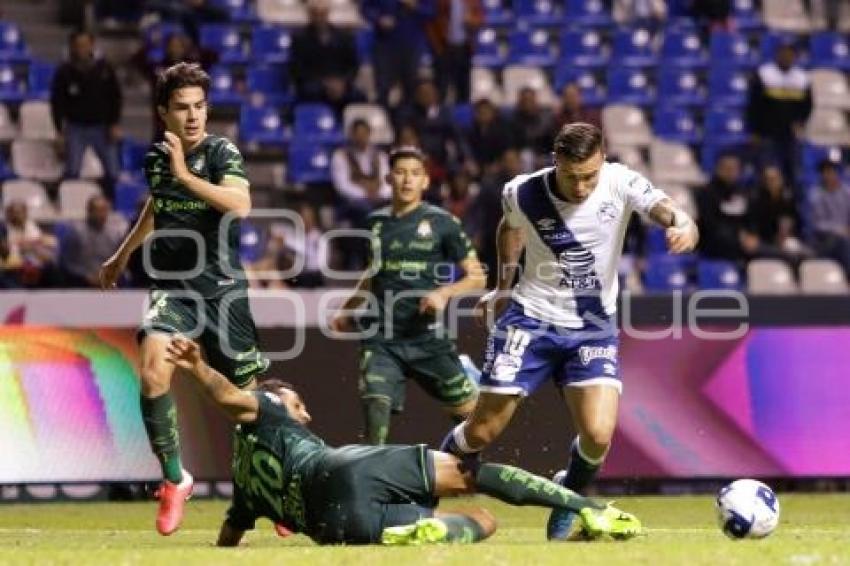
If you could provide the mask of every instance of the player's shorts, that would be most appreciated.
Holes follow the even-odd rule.
[[[431,517],[438,502],[434,495],[436,473],[432,454],[425,445],[403,445],[369,446],[352,445],[330,450],[316,466],[309,493],[305,494],[307,505],[307,522],[310,527],[309,535],[319,544],[366,544],[379,542],[383,528],[412,523],[422,518]]]
[[[592,327],[576,330],[555,326],[524,315],[522,306],[512,301],[507,309],[498,320],[487,341],[480,385],[481,391],[513,395],[530,395],[545,381],[552,378],[557,386],[583,386],[603,384],[611,385],[621,392],[622,388],[619,371],[618,354],[619,341],[614,323],[607,327]]]
[[[243,295],[230,300],[224,298],[201,298],[177,291],[153,290],[150,296],[150,305],[136,336],[139,342],[150,333],[183,334],[198,341],[202,346],[209,365],[221,373],[236,386],[243,387],[269,367],[269,360],[263,356],[259,348],[257,330],[252,317],[248,298]]]
[[[362,399],[384,398],[389,401],[394,412],[401,412],[404,406],[406,377],[411,377],[432,397],[445,406],[452,407],[460,406],[477,396],[477,386],[466,375],[453,343],[447,340],[434,339],[425,341],[364,342],[361,352],[359,389]]]

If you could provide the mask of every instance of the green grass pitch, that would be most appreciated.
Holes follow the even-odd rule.
[[[707,496],[627,497],[617,500],[620,507],[638,514],[647,528],[647,535],[628,542],[545,543],[544,531],[546,511],[535,508],[513,508],[486,498],[445,501],[445,509],[481,504],[495,512],[501,527],[493,538],[479,545],[393,548],[369,547],[317,547],[301,535],[279,540],[268,521],[259,521],[257,530],[247,535],[245,546],[239,549],[218,549],[211,546],[227,503],[220,501],[191,501],[182,530],[166,539],[153,532],[155,503],[80,503],[0,505],[0,564],[124,564],[185,566],[191,564],[288,564],[309,565],[364,564],[369,566],[455,564],[478,566],[485,564],[632,565],[787,565],[797,566],[850,564],[850,495],[780,494],[782,517],[778,530],[767,539],[756,541],[729,541],[715,525],[713,499]]]

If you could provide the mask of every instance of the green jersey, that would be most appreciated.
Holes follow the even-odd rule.
[[[475,251],[470,240],[462,230],[459,220],[441,208],[425,203],[401,217],[393,215],[389,206],[376,211],[368,217],[368,226],[374,236],[371,253],[373,262],[378,263],[378,271],[371,279],[371,289],[378,302],[379,319],[365,322],[378,325],[379,331],[373,340],[424,338],[433,337],[438,324],[433,315],[419,313],[419,304],[422,296],[440,285],[454,280],[458,262],[475,257]]]
[[[145,174],[152,196],[155,229],[158,233],[152,243],[151,264],[160,275],[152,274],[155,289],[189,289],[207,298],[217,297],[234,288],[246,288],[245,275],[238,256],[240,224],[237,218],[225,225],[222,213],[178,183],[171,172],[170,158],[164,143],[154,143],[145,159]],[[241,154],[233,143],[222,137],[207,135],[203,141],[186,156],[186,165],[191,173],[215,185],[228,181],[249,186]]]
[[[241,530],[253,529],[256,518],[264,517],[293,531],[309,534],[315,530],[311,519],[315,514],[308,509],[312,485],[315,480],[317,464],[329,450],[322,441],[293,419],[277,397],[269,393],[253,392],[260,405],[256,422],[238,425],[235,434],[233,464],[234,491],[232,504],[227,514],[227,520],[232,526]]]

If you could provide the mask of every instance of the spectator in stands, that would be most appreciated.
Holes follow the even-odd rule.
[[[725,153],[718,158],[713,176],[706,186],[697,191],[696,198],[698,213],[698,221],[701,235],[700,252],[704,257],[741,261],[756,254],[759,248],[760,241],[752,225],[750,213],[750,200],[746,191],[740,183],[741,163],[737,155],[733,153]]]
[[[253,287],[278,289],[290,287],[303,288],[314,288],[323,285],[322,271],[327,268],[329,259],[327,241],[321,237],[322,233],[318,226],[314,209],[308,203],[300,203],[296,210],[301,220],[301,227],[297,228],[288,223],[273,224],[270,228],[269,239],[261,259],[247,265],[246,270]],[[299,273],[285,281],[277,277],[261,277],[265,273],[277,272],[281,275],[291,273],[299,260],[303,262],[303,267]]]
[[[363,14],[374,31],[373,58],[373,65],[379,102],[385,106],[389,105],[389,93],[398,83],[402,88],[403,100],[408,100],[412,97],[417,81],[421,58],[426,47],[425,24],[435,15],[435,0],[364,0],[362,6]]]
[[[95,39],[89,32],[78,31],[71,34],[69,42],[69,60],[58,67],[52,82],[50,101],[53,121],[59,136],[59,143],[66,153],[65,178],[79,178],[84,154],[87,147],[92,147],[103,165],[104,173],[103,186],[105,194],[112,198],[119,168],[117,143],[120,137],[119,124],[122,105],[122,92],[114,70],[107,61],[95,57]]]
[[[654,28],[663,24],[667,17],[667,6],[665,0],[613,0],[612,14],[615,21],[621,25],[642,25]]]
[[[693,0],[691,4],[691,15],[704,30],[710,32],[714,30],[726,30],[730,28],[730,18],[732,10],[732,0]]]
[[[450,85],[454,90],[454,103],[467,103],[470,99],[472,58],[473,54],[473,43],[477,32],[484,20],[484,12],[481,0],[437,0],[435,17],[428,23],[426,30],[434,58],[434,70],[441,96],[445,102]]]
[[[8,278],[23,287],[49,286],[55,282],[55,264],[58,245],[57,239],[52,234],[45,234],[35,222],[28,217],[28,209],[25,201],[15,200],[6,205],[5,211],[4,237],[6,246],[2,264],[2,268]]]
[[[111,256],[123,240],[128,228],[127,222],[122,216],[112,213],[111,203],[104,197],[97,195],[88,200],[85,220],[72,223],[63,248],[63,255],[60,259],[67,287],[85,287],[100,288],[98,274],[102,263]]]
[[[391,196],[391,189],[385,180],[389,171],[387,154],[371,142],[371,128],[367,120],[357,119],[352,122],[349,128],[349,138],[347,144],[334,152],[331,164],[331,171],[333,183],[341,202],[340,210],[341,216],[348,220],[355,226],[360,226],[370,212],[389,200]]]
[[[796,266],[801,260],[810,255],[810,251],[799,240],[799,219],[793,198],[792,190],[787,187],[779,165],[769,164],[762,169],[759,188],[751,207],[752,226],[761,244],[756,253],[759,257],[773,257],[783,259]]]
[[[466,133],[466,140],[476,164],[476,169],[486,173],[495,165],[506,149],[512,145],[513,137],[510,126],[500,115],[495,105],[488,98],[483,98],[475,102],[472,125]]]
[[[185,31],[196,45],[200,44],[200,28],[204,25],[209,24],[224,23],[229,20],[229,15],[226,10],[213,5],[206,0],[158,0],[147,0],[147,11],[158,13],[162,20],[180,23]]]
[[[850,188],[842,182],[838,164],[825,160],[819,164],[819,169],[821,180],[820,184],[811,195],[811,221],[813,232],[812,245],[819,256],[833,259],[841,264],[844,268],[848,278],[850,278]]]
[[[796,168],[798,148],[798,141],[803,135],[805,124],[812,110],[812,93],[809,75],[806,70],[796,64],[796,52],[792,43],[786,42],[778,47],[774,61],[766,62],[759,67],[750,85],[747,112],[747,118],[756,148],[763,161],[779,161],[786,179],[797,179]]]
[[[561,91],[560,105],[556,116],[553,130],[550,133],[550,139],[554,136],[554,132],[556,132],[564,125],[569,123],[582,122],[589,123],[602,129],[602,119],[601,112],[598,108],[588,107],[584,105],[581,91],[579,87],[576,83],[566,83]]]
[[[450,174],[445,189],[442,207],[462,221],[465,229],[468,228],[469,211],[470,213],[473,203],[478,192],[478,188],[468,171],[461,168],[454,171]]]
[[[548,163],[551,159],[552,140],[554,136],[554,129],[555,120],[551,110],[540,105],[538,100],[537,91],[530,87],[523,87],[519,93],[517,104],[512,116],[513,144],[523,151],[527,151],[533,154],[538,165],[543,166],[542,159]]]
[[[289,65],[289,69],[294,84],[296,99],[300,102],[311,101],[324,103],[333,107],[340,115],[345,105],[363,99],[362,95],[355,91],[354,82],[358,69],[358,58],[353,35],[330,24],[329,19],[330,7],[329,0],[309,0],[308,5],[309,24],[293,36]]]

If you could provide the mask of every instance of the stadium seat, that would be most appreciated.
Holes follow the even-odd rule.
[[[509,34],[509,62],[512,64],[547,67],[554,65],[556,61],[556,50],[550,39],[550,35],[547,30],[538,28],[529,30],[515,30]]]
[[[745,70],[729,66],[715,66],[710,70],[708,81],[708,106],[714,108],[720,106],[729,106],[742,107],[747,104],[749,84],[748,76]]]
[[[682,185],[670,184],[665,184],[662,188],[678,206],[694,219],[698,219],[698,212],[693,193],[688,187]]]
[[[16,23],[0,21],[0,62],[17,63],[25,63],[29,61],[29,55],[22,32]]]
[[[513,14],[520,27],[549,26],[559,23],[562,17],[560,6],[561,3],[553,0],[512,0]]]
[[[251,65],[247,73],[247,87],[251,102],[257,105],[275,105],[280,106],[288,103],[292,100],[292,95],[289,89],[289,76],[285,65]]]
[[[256,10],[260,20],[266,23],[273,23],[291,27],[300,27],[308,24],[308,17],[305,3],[300,0],[257,0],[256,5]]]
[[[845,110],[850,110],[850,90],[845,73],[832,69],[815,69],[809,72],[811,81],[813,94],[813,105],[817,108],[837,108]]]
[[[647,262],[643,280],[645,290],[658,292],[683,291],[687,289],[689,285],[688,276],[687,272],[680,257],[660,253],[651,255],[647,258]]]
[[[300,104],[294,107],[294,124],[293,131],[294,139],[314,143],[340,144],[346,138],[332,108],[323,104]]]
[[[249,55],[240,35],[240,30],[238,26],[227,24],[206,24],[201,26],[199,43],[201,47],[217,53],[218,59],[221,63],[247,63],[250,59]]]
[[[775,30],[770,30],[760,35],[760,44],[759,46],[760,56],[763,61],[768,61],[773,60],[779,47],[784,44],[789,44],[799,48],[798,36],[792,33]],[[798,49],[798,63],[804,64],[806,55],[804,50]]]
[[[11,116],[7,107],[5,104],[0,103],[0,142],[8,142],[15,138],[19,135],[19,130],[16,124],[12,120]]]
[[[18,77],[12,65],[8,63],[0,63],[0,103],[18,104],[26,98],[26,83]]]
[[[811,25],[810,20],[804,8],[802,0],[762,0],[762,14],[765,25],[770,29],[797,33],[808,33],[811,29]]]
[[[171,22],[159,22],[146,28],[143,34],[145,49],[148,60],[154,62],[162,62],[164,55],[165,43],[169,37],[176,34],[185,35],[185,31],[181,24]]]
[[[708,63],[708,59],[697,29],[677,29],[668,27],[664,34],[659,61],[662,66],[673,65],[691,68],[703,67]]]
[[[606,152],[610,159],[626,165],[631,169],[645,176],[649,176],[649,169],[643,157],[640,146],[624,145],[608,144]]]
[[[506,7],[504,0],[483,0],[484,18],[484,25],[495,27],[510,26],[514,21],[514,15],[510,8]]]
[[[713,260],[701,259],[698,264],[697,268],[698,280],[698,285],[700,289],[716,289],[741,290],[743,285],[739,271],[733,262],[722,260]]]
[[[608,70],[607,81],[608,89],[607,100],[609,104],[630,104],[640,106],[648,106],[654,103],[655,97],[649,75],[644,70],[622,67],[613,67]]]
[[[750,294],[761,295],[790,295],[797,294],[799,290],[790,267],[787,262],[777,259],[752,259],[747,266],[747,289]]]
[[[240,259],[244,262],[254,262],[260,259],[263,255],[266,243],[261,230],[251,222],[244,220],[240,223],[239,252]]]
[[[652,33],[647,28],[624,28],[614,33],[613,40],[612,59],[619,65],[630,67],[646,67],[655,65],[657,58],[654,50]]]
[[[844,112],[838,109],[830,108],[815,108],[808,120],[805,133],[806,139],[812,143],[819,145],[835,145],[846,146],[850,145],[850,130]]]
[[[473,105],[469,104],[455,103],[452,108],[452,114],[454,122],[460,129],[465,131],[472,127],[474,114]],[[474,97],[473,100],[477,100]]]
[[[501,89],[492,70],[484,67],[473,67],[471,75],[471,100],[475,101],[483,98],[487,98],[493,102],[497,106],[501,105],[504,98],[504,95]]]
[[[566,0],[565,15],[565,20],[568,25],[578,25],[583,27],[592,26],[609,26],[614,23],[609,8],[603,0]]]
[[[582,94],[582,99],[585,105],[592,106],[600,106],[605,104],[607,100],[605,89],[598,79],[595,73],[586,69],[577,68],[567,65],[559,65],[555,71],[554,78],[556,91],[560,93],[565,85],[571,83],[575,83],[579,88]]]
[[[290,147],[288,158],[288,173],[290,181],[294,183],[326,183],[331,181],[330,165],[331,159],[331,151],[326,147],[320,144],[304,144],[298,143]]]
[[[800,281],[801,289],[804,294],[815,295],[846,295],[850,290],[843,270],[840,264],[832,260],[826,259],[810,259],[802,262],[800,266]]]
[[[528,87],[536,90],[539,103],[544,106],[552,106],[555,102],[555,97],[548,80],[546,73],[540,68],[530,66],[512,65],[503,69],[502,80],[505,97],[503,103],[508,106],[515,106],[520,92],[523,88]]]
[[[120,213],[128,220],[135,218],[139,210],[140,203],[149,195],[146,183],[137,178],[135,179],[131,178],[122,180],[115,184],[115,210]]]
[[[686,109],[663,105],[659,105],[656,109],[653,116],[653,133],[660,138],[676,142],[688,144],[696,144],[701,138],[700,132],[696,126],[693,113]]]
[[[805,142],[802,146],[802,174],[805,179],[817,179],[818,175],[818,166],[822,161],[827,160],[839,164],[850,160],[844,160],[841,146],[821,146]]]
[[[365,119],[370,124],[372,132],[371,140],[375,143],[381,145],[388,145],[394,142],[395,136],[393,128],[386,110],[382,106],[375,104],[362,103],[358,104],[350,104],[346,106],[343,115],[344,131],[349,131],[350,126],[353,121],[359,118]]]
[[[288,62],[292,39],[291,32],[284,27],[272,25],[264,25],[254,29],[252,36],[252,57],[254,61],[262,63],[284,63]]]
[[[5,157],[0,152],[0,181],[4,181],[10,179],[15,179],[15,174],[11,167],[7,162]]]
[[[14,201],[23,201],[27,203],[29,217],[36,221],[40,221],[53,220],[56,215],[45,188],[42,184],[36,181],[23,179],[16,179],[3,182],[2,189],[2,204],[4,209],[10,203]]]
[[[101,179],[104,175],[104,169],[100,160],[91,146],[88,146],[84,152],[80,172],[80,177],[83,179]]]
[[[611,144],[619,146],[648,146],[652,140],[652,134],[643,111],[636,106],[612,104],[604,107],[602,113],[603,128],[607,139]]]
[[[121,141],[120,154],[120,161],[121,169],[137,177],[141,177],[143,173],[145,158],[150,144],[126,137]]]
[[[760,31],[764,26],[755,0],[733,0],[732,5],[734,22],[737,29],[742,32]]]
[[[700,164],[703,170],[709,173],[713,172],[717,161],[721,155],[728,153],[736,153],[741,156],[744,166],[743,176],[746,177],[749,173],[746,167],[747,162],[746,153],[747,146],[740,144],[718,143],[706,138],[700,148]]]
[[[649,149],[651,178],[660,185],[667,183],[679,184],[691,186],[700,185],[705,182],[705,177],[695,159],[692,151],[687,145],[655,138],[652,142]]]
[[[51,85],[56,68],[55,64],[39,61],[32,61],[29,66],[28,73],[28,80],[27,95],[28,99],[48,100],[50,92]]]
[[[742,145],[748,142],[749,137],[743,113],[739,109],[716,108],[711,108],[706,115],[704,123],[704,139],[706,143],[711,143],[717,145]]]
[[[811,36],[809,49],[810,57],[810,66],[817,68],[826,68],[840,70],[846,72],[850,71],[850,45],[846,36],[833,32],[821,32]]]
[[[210,4],[226,11],[230,21],[240,23],[254,23],[259,18],[254,10],[253,3],[249,0],[212,0]]]
[[[236,80],[232,68],[226,65],[216,65],[211,68],[209,73],[211,82],[210,91],[210,102],[214,105],[229,106],[240,105],[244,100],[243,94],[238,91],[236,87]]]
[[[733,65],[740,68],[753,69],[758,63],[759,58],[757,52],[750,44],[746,36],[740,33],[731,32],[719,30],[712,32],[710,40],[710,55],[712,63],[717,66]]]
[[[501,67],[505,65],[507,60],[507,49],[502,43],[496,29],[492,27],[483,27],[478,30],[475,39],[473,61],[473,65],[484,67]]]
[[[54,141],[57,137],[57,133],[52,118],[50,104],[45,101],[28,100],[22,103],[20,107],[20,120],[21,134],[24,139],[38,139]]]
[[[605,66],[608,62],[608,55],[606,46],[602,36],[599,32],[593,29],[572,28],[562,31],[559,51],[560,55],[559,63],[566,66],[577,67],[600,68]]]
[[[700,81],[697,74],[691,69],[683,69],[672,66],[664,66],[659,69],[657,77],[657,107],[682,106],[702,106],[705,102],[706,97],[705,90]]]
[[[255,106],[246,104],[241,107],[239,125],[239,139],[243,142],[282,148],[286,146],[290,137],[278,109],[270,106]]]
[[[58,191],[58,197],[59,213],[62,218],[67,220],[72,219],[81,219],[85,218],[88,200],[93,196],[101,194],[101,190],[98,184],[90,181],[82,180],[65,180],[60,183]]]
[[[665,229],[655,225],[649,225],[646,230],[646,253],[652,255],[663,254],[667,254],[666,231]]]
[[[48,182],[55,182],[60,178],[64,166],[57,156],[54,144],[46,140],[34,140],[18,139],[12,142],[11,152],[13,171],[19,177]]]

